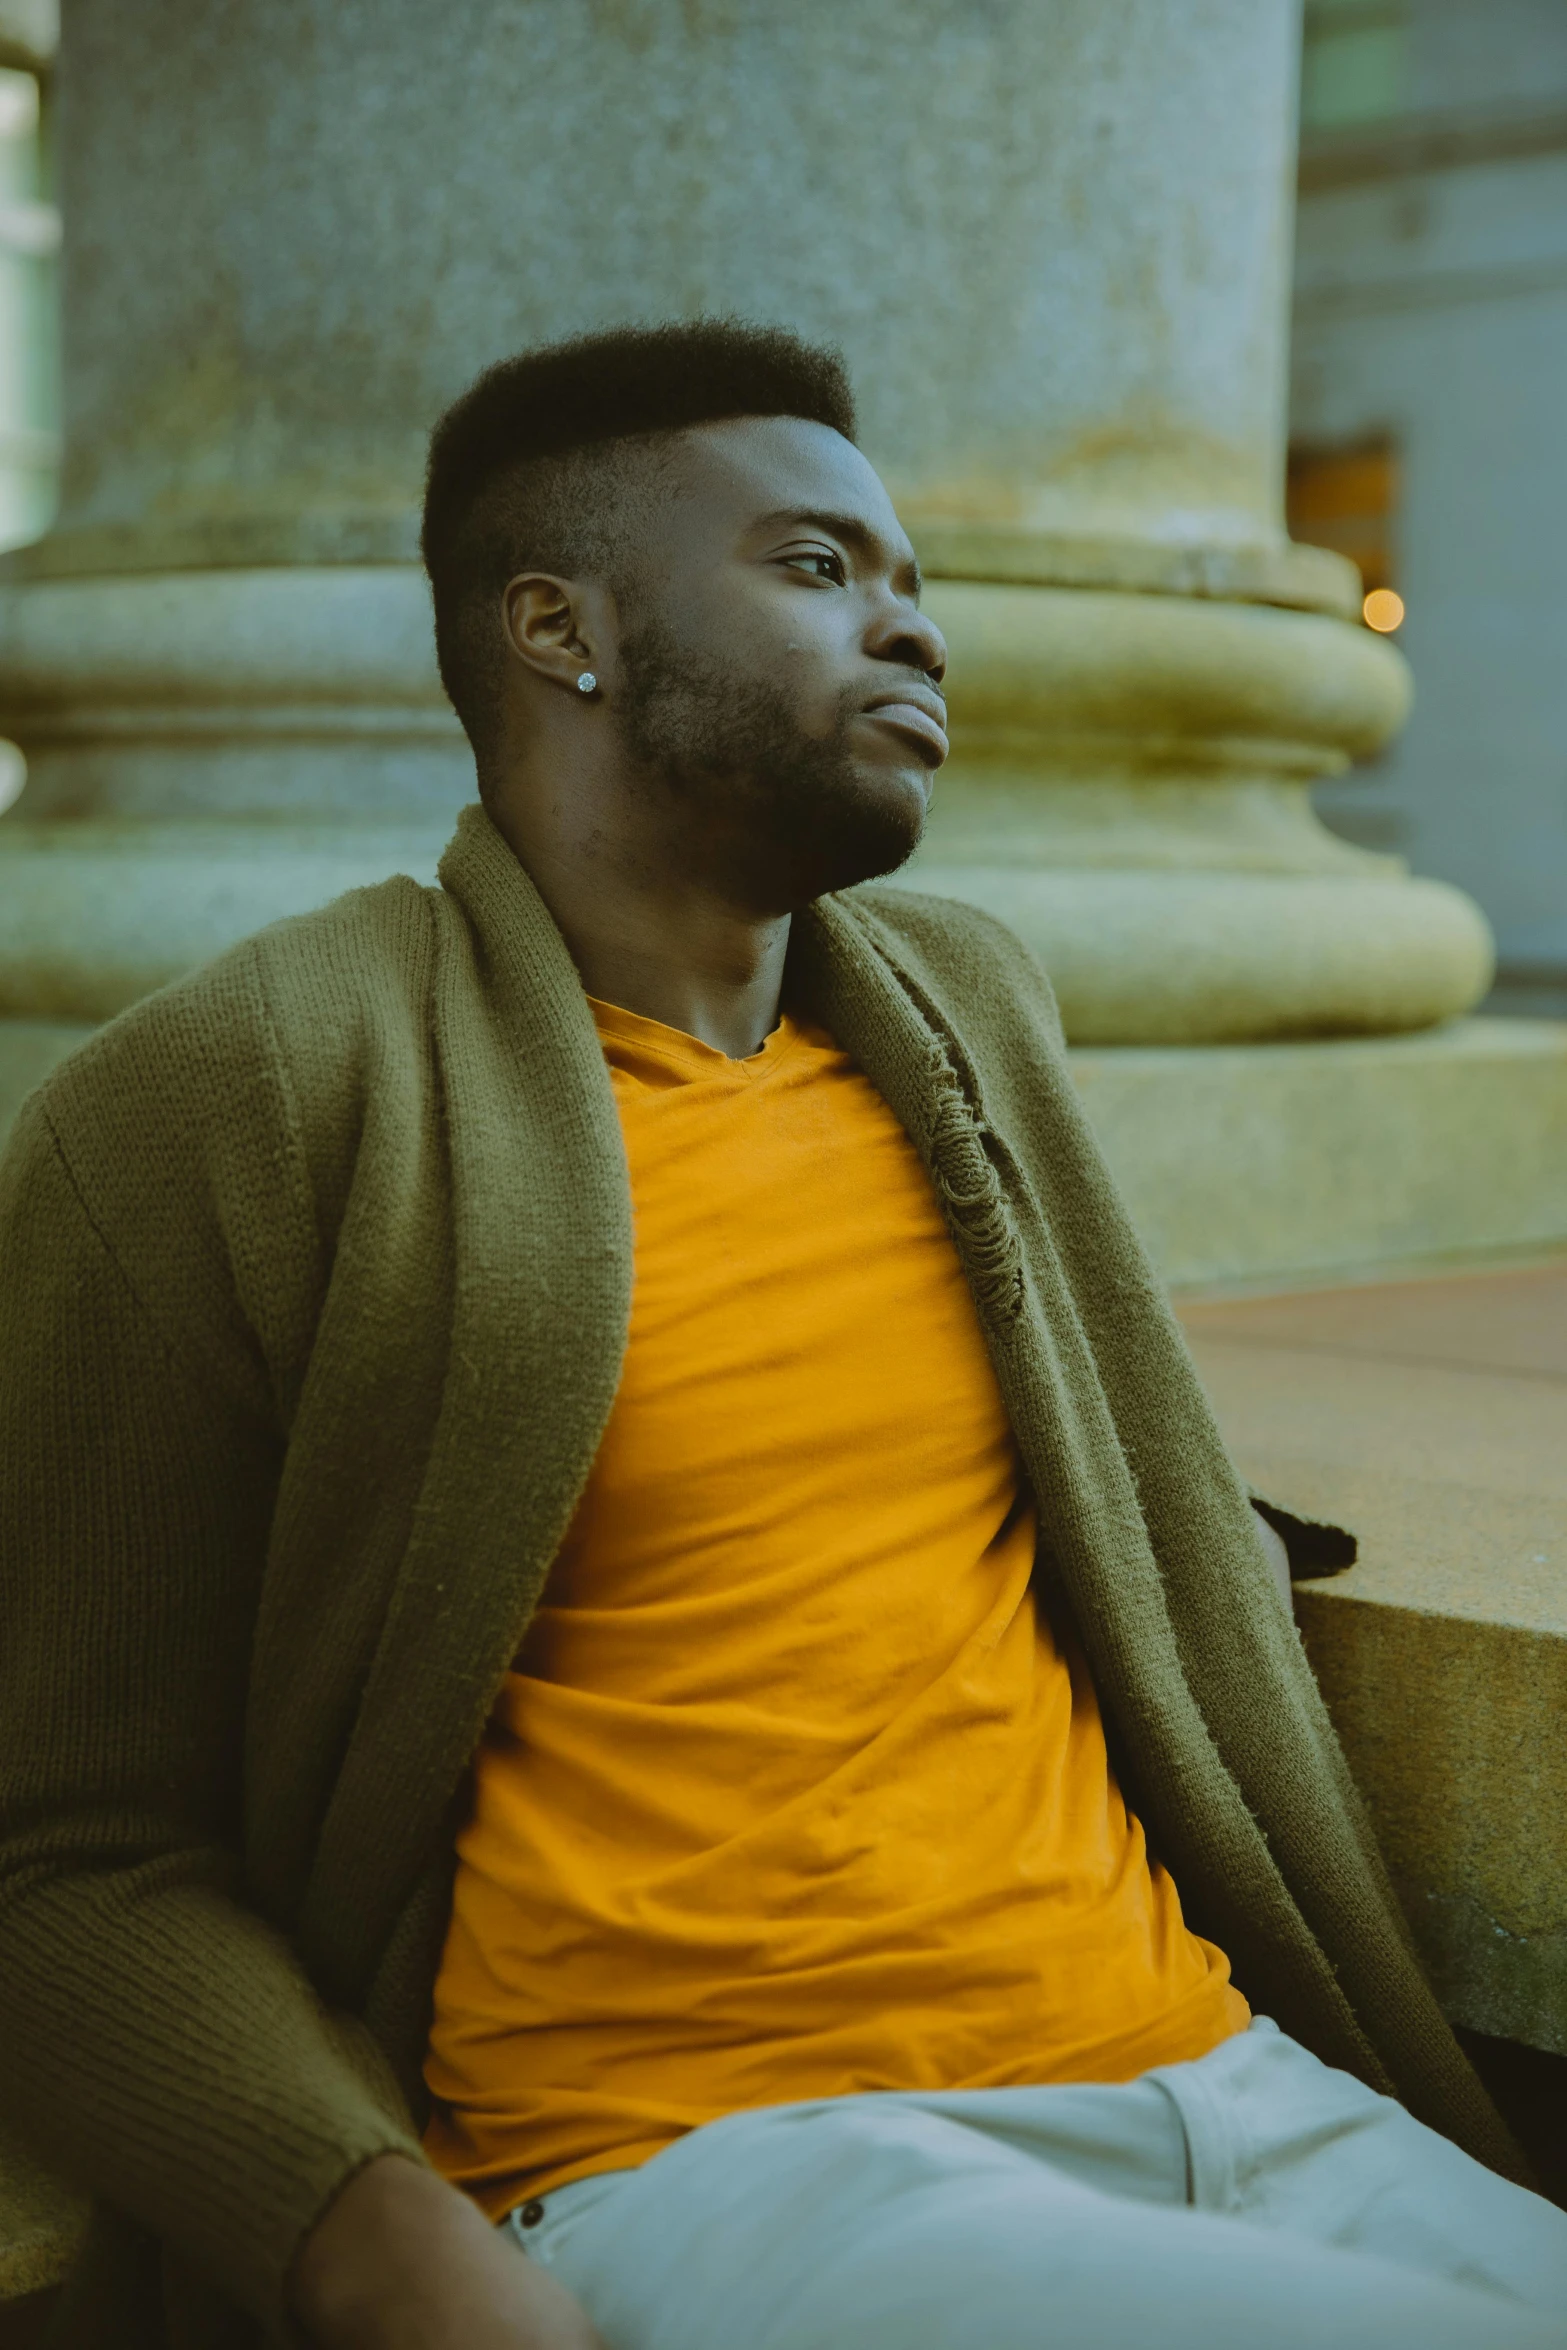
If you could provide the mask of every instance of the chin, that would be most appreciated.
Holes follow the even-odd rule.
[[[907,863],[922,839],[928,807],[928,785],[924,776],[880,770],[856,777],[853,787],[816,811],[817,821],[801,841],[798,904],[893,873]]]
[[[857,797],[869,835],[879,835],[886,862],[877,864],[873,872],[891,872],[908,860],[923,839],[932,796],[932,779],[923,767],[891,772],[879,769],[861,779]],[[869,868],[862,878],[874,878]]]

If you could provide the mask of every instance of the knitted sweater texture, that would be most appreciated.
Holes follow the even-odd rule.
[[[25,1109],[0,1171],[0,2111],[96,2202],[59,2338],[191,2350],[286,2339],[285,2278],[302,2236],[352,2171],[387,2148],[417,2153],[422,2055],[468,1764],[596,1452],[621,1369],[632,1281],[631,1211],[617,1116],[587,1002],[563,941],[524,872],[479,810],[467,811],[435,890],[397,879],[265,933],[120,1018],[55,1073]],[[1043,1526],[1043,1572],[1087,1646],[1125,1782],[1197,1925],[1226,1948],[1252,2005],[1504,2171],[1518,2161],[1416,1967],[1361,1808],[1183,1344],[1082,1119],[1045,979],[1013,938],[974,910],[880,888],[822,901],[796,923],[790,987],[864,1067],[923,1154],[971,1283]]]

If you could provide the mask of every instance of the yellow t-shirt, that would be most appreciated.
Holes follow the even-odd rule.
[[[576,2177],[641,2162],[688,2129],[734,2109],[856,2091],[1119,2079],[1205,2052],[1249,2020],[1222,1953],[1186,1930],[1175,1890],[1116,1789],[1086,1667],[1034,1602],[1035,1520],[971,1297],[923,1167],[891,1111],[827,1034],[789,1019],[744,1063],[650,1020],[595,1004],[627,1146],[637,1245],[631,1331],[621,1385],[590,1480],[478,1756],[428,2051],[431,2159],[494,2214]]]

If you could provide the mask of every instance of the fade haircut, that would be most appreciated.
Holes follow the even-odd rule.
[[[500,606],[507,580],[528,569],[568,578],[626,576],[636,498],[656,480],[670,437],[690,427],[740,416],[791,416],[824,424],[853,441],[856,431],[854,403],[841,357],[785,331],[727,318],[589,334],[514,357],[490,367],[442,416],[431,437],[420,545],[432,592],[437,656],[442,683],[475,749],[482,778],[497,745],[505,652]]]

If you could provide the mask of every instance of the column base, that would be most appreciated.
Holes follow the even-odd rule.
[[[971,901],[996,915],[1036,951],[1053,979],[1069,1040],[1084,1047],[1205,1045],[1412,1031],[1468,1013],[1491,984],[1493,945],[1481,911],[1451,886],[1406,876],[1400,860],[1370,856],[1329,835],[1310,808],[1310,785],[1374,751],[1401,723],[1410,687],[1403,660],[1383,638],[1320,613],[1175,595],[937,580],[927,602],[949,640],[953,758],[937,780],[925,841],[897,880],[910,888]]]
[[[401,872],[431,883],[451,828],[446,818],[429,824],[87,820],[33,825],[9,816],[0,828],[0,1031],[40,1021],[92,1022],[104,1019],[221,953],[237,941],[281,918],[314,910],[341,894]]]
[[[1567,1246],[1567,1023],[1470,1019],[1416,1035],[1261,1045],[1091,1049],[1073,1053],[1073,1066],[1086,1108],[1140,1231],[1165,1279],[1176,1288],[1275,1286]]]
[[[1024,867],[936,865],[916,862],[907,869],[907,886],[969,901],[993,913],[1035,950],[1051,977],[1068,1039],[1085,1048],[1198,1047],[1416,1031],[1466,1013],[1486,992],[1493,968],[1490,936],[1479,910],[1458,890],[1431,879],[1208,871],[1030,870]]]

